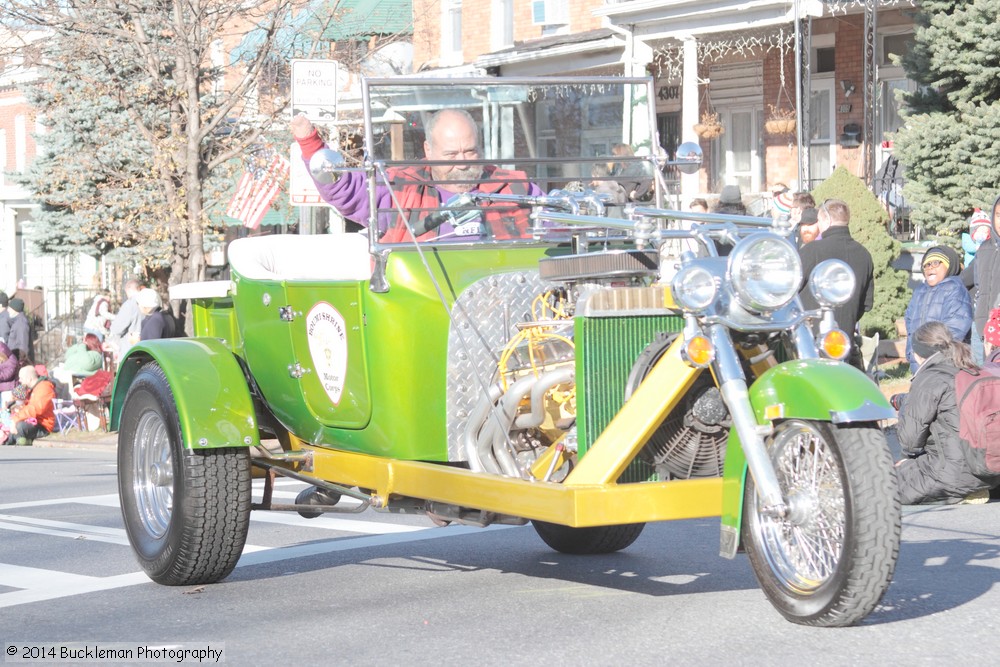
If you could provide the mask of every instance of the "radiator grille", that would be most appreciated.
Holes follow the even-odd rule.
[[[622,406],[626,382],[636,359],[646,346],[653,341],[659,332],[679,332],[683,327],[683,318],[674,316],[641,316],[599,318],[576,317],[575,324],[577,391],[577,422],[579,451],[582,455],[593,443]],[[633,461],[618,481],[623,482],[647,481],[654,477],[653,466],[641,461]]]

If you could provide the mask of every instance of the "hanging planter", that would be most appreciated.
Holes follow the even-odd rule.
[[[771,135],[783,135],[796,133],[796,115],[794,110],[790,109],[782,109],[773,105],[769,105],[770,114],[764,125],[765,132]]]
[[[787,135],[794,134],[796,130],[796,109],[786,88],[785,73],[785,54],[783,34],[782,29],[780,40],[781,48],[779,57],[780,69],[780,84],[774,105],[768,105],[769,115],[764,124],[765,132],[770,135]]]
[[[724,129],[720,121],[718,113],[706,112],[701,115],[701,122],[693,126],[693,128],[700,138],[707,139],[716,139],[724,133]]]

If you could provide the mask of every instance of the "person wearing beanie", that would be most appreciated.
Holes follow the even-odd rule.
[[[974,258],[976,252],[983,242],[989,239],[991,235],[991,224],[989,216],[981,210],[976,208],[969,221],[969,231],[962,234],[962,246],[964,253],[964,260],[963,265],[968,267]]]
[[[914,339],[912,347],[919,367],[913,377],[910,390],[903,401],[892,400],[898,407],[897,437],[904,456],[896,465],[901,503],[906,504],[943,503],[981,504],[989,501],[989,489],[994,483],[985,482],[974,475],[964,451],[969,447],[959,437],[959,412],[955,377],[961,369],[976,370],[969,346],[953,338],[945,324],[931,320],[909,334]]]
[[[24,313],[25,305],[23,300],[15,297],[9,300],[7,309],[10,319],[10,330],[7,340],[7,345],[22,363],[33,363],[33,352],[32,348],[33,336],[29,320]]]
[[[954,339],[963,342],[967,340],[972,326],[973,314],[972,300],[959,275],[960,271],[958,252],[947,246],[933,246],[926,251],[922,260],[924,282],[916,287],[904,315],[907,332],[914,332],[925,323],[935,321],[943,323],[948,329]],[[918,369],[913,350],[913,336],[909,335],[906,344],[906,357],[910,363],[911,371]]]
[[[799,210],[798,221],[799,247],[816,240],[819,236],[818,212],[815,207],[809,207]]]
[[[791,195],[786,191],[782,191],[773,195],[772,204],[772,217],[776,220],[790,220],[790,216],[793,203]]]

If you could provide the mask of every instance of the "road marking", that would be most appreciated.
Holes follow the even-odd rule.
[[[72,523],[0,514],[0,530],[8,530],[55,536],[73,539],[81,539],[123,545],[129,545],[124,529],[102,527],[76,523]]]
[[[143,571],[108,577],[94,577],[13,565],[0,564],[0,584],[23,589],[0,594],[0,609],[8,607],[143,584],[152,583]],[[278,548],[246,547],[236,568],[265,564],[328,553],[342,552],[429,540],[456,537],[476,532],[508,529],[512,526],[492,526],[484,529],[466,526],[452,526],[443,528],[428,528],[416,533],[372,536],[331,540]],[[23,584],[33,582],[39,585],[25,589]]]
[[[317,528],[367,534],[383,534],[416,532],[431,529],[432,525],[422,526],[412,526],[356,520],[321,517],[313,519],[307,519],[296,514],[285,512],[272,513],[263,511],[251,513],[251,521],[265,523],[280,524],[299,527]]]

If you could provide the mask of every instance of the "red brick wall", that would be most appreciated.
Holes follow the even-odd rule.
[[[441,0],[413,0],[414,28],[414,68],[418,69],[425,64],[431,67],[437,66],[440,53],[441,27]],[[488,0],[465,0],[462,4],[463,62],[468,64],[480,56],[492,52],[492,2]],[[568,0],[568,33],[589,31],[601,27],[601,19],[592,15],[592,10],[604,5],[603,0]],[[542,37],[543,26],[532,24],[531,0],[514,0],[514,42],[522,42]]]
[[[858,140],[863,140],[864,116],[864,55],[863,16],[845,16],[836,23],[835,60],[835,136],[839,137],[845,124],[854,123],[863,131]],[[838,146],[837,153],[837,165],[846,167],[851,173],[860,174],[860,164],[863,158],[861,147],[849,148]],[[850,98],[846,96],[840,82],[847,79],[854,83],[855,89]],[[841,105],[851,105],[851,111],[843,114],[839,112]]]
[[[6,138],[6,152],[0,164],[0,170],[12,171],[17,167],[16,156],[16,141],[15,117],[23,114],[26,137],[25,144],[25,166],[30,165],[37,148],[32,135],[35,131],[35,114],[33,109],[23,101],[23,96],[20,91],[11,89],[2,89],[0,93],[0,129],[5,130]]]

